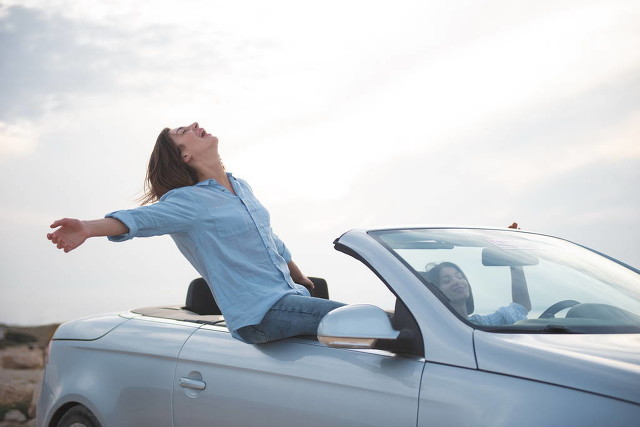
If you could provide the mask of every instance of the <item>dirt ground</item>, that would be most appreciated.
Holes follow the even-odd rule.
[[[5,331],[12,331],[30,335],[35,339],[29,343],[19,344],[6,340],[0,341],[0,427],[28,426],[35,425],[35,403],[37,399],[43,374],[45,348],[58,325],[47,325],[38,327],[12,327],[4,326]],[[23,421],[11,421],[5,420],[5,416],[9,411],[18,409],[27,419]]]

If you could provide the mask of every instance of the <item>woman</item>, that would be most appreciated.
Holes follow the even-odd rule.
[[[218,151],[218,138],[210,134],[196,122],[188,126],[163,130],[158,137],[149,162],[142,208],[112,212],[100,220],[86,221],[66,218],[54,222],[50,227],[58,229],[46,236],[64,252],[74,250],[90,237],[107,236],[109,240],[119,242],[133,238],[170,234],[181,252],[208,283],[233,336],[245,342],[260,343],[297,335],[315,335],[321,319],[326,313],[344,304],[311,297],[308,289],[313,289],[313,283],[298,269],[285,245],[271,230],[268,212],[255,197],[247,183],[226,172]]]
[[[495,313],[487,315],[471,314],[473,310],[473,301],[469,282],[465,274],[456,264],[449,262],[443,262],[439,264],[427,265],[425,276],[427,280],[433,283],[444,295],[456,311],[460,315],[472,322],[480,325],[491,326],[508,325],[527,318],[527,314],[531,308],[527,287],[522,268],[511,267],[512,291],[513,302],[509,305],[498,309]]]

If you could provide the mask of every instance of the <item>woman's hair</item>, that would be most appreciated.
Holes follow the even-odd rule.
[[[443,268],[448,267],[454,269],[461,274],[468,284],[469,282],[465,274],[460,267],[455,264],[451,262],[442,262],[440,263],[431,263],[426,265],[425,270],[425,276],[427,280],[433,283],[438,286],[440,285],[440,274]]]
[[[140,199],[142,205],[158,201],[161,197],[169,191],[176,188],[193,185],[198,182],[197,172],[182,160],[180,151],[174,144],[169,134],[169,128],[165,128],[160,133],[150,157],[144,187],[144,193]]]
[[[474,303],[473,296],[470,283],[466,275],[459,266],[451,262],[443,262],[439,263],[430,263],[425,266],[425,271],[423,277],[428,281],[434,284],[439,288],[440,286],[440,274],[443,268],[449,267],[454,269],[461,274],[467,283],[469,287],[469,296],[466,302],[467,310],[468,314],[473,313],[474,309]]]

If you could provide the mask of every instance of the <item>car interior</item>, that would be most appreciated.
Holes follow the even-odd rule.
[[[165,306],[147,307],[131,310],[134,313],[146,316],[155,317],[206,324],[225,326],[224,319],[220,310],[205,279],[201,277],[192,280],[188,287],[186,299],[184,306]],[[314,277],[308,277],[314,284],[315,288],[312,292],[312,296],[319,298],[329,299],[328,289],[326,280]]]
[[[131,310],[131,312],[145,316],[170,319],[226,327],[224,319],[208,285],[204,278],[200,277],[190,281],[184,306],[165,306],[147,307]],[[389,315],[393,328],[401,332],[399,338],[395,340],[379,340],[374,348],[402,354],[424,356],[423,342],[416,322],[403,302],[396,298],[395,311]],[[309,277],[315,287],[312,292],[313,297],[329,299],[329,293],[326,280],[318,277]]]

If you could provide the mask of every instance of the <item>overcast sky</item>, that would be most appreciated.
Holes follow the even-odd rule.
[[[288,245],[305,274],[328,278],[333,298],[351,303],[373,277],[359,275],[362,266],[333,250],[332,241],[348,229],[380,224],[457,224],[505,226],[517,220],[524,229],[561,236],[602,251],[639,268],[640,262],[640,3],[635,0],[517,1],[266,1],[0,0],[0,268],[0,323],[39,324],[150,305],[183,303],[189,281],[198,274],[181,256],[168,236],[118,244],[95,238],[69,255],[57,250],[45,238],[50,222],[63,216],[96,219],[113,210],[134,207],[141,192],[148,157],[160,129],[198,122],[218,138],[226,169],[247,180],[270,211],[274,230]]]

